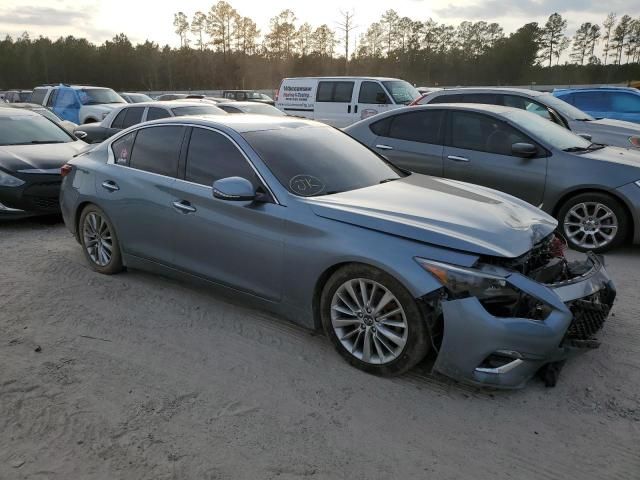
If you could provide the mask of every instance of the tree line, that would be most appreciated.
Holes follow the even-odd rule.
[[[174,14],[173,26],[181,47],[161,46],[149,40],[135,45],[122,33],[100,45],[72,36],[51,39],[41,36],[33,40],[27,32],[15,39],[8,36],[0,42],[0,88],[27,88],[38,84],[59,82],[104,85],[120,90],[192,90],[230,88],[275,88],[283,77],[318,75],[379,75],[399,77],[419,85],[482,85],[615,83],[640,79],[640,18],[610,13],[601,24],[582,23],[571,38],[567,34],[567,20],[554,12],[543,25],[531,21],[508,35],[498,23],[464,21],[455,26],[428,19],[423,21],[401,16],[392,8],[355,38],[355,12],[339,12],[334,29],[326,24],[314,26],[306,22],[300,23],[291,9],[283,10],[271,19],[267,30],[262,32],[252,18],[244,16],[226,1],[219,1],[206,12],[198,11],[190,17],[183,12]]]

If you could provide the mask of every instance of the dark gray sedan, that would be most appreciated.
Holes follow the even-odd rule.
[[[415,365],[432,349],[437,356],[435,369],[461,381],[507,387],[518,387],[539,370],[546,369],[553,384],[555,369],[546,367],[598,344],[593,335],[603,326],[616,293],[600,260],[593,255],[573,264],[565,260],[562,242],[553,235],[557,222],[543,212],[513,197],[482,187],[400,171],[373,152],[341,132],[326,125],[300,119],[246,115],[168,118],[134,127],[70,161],[64,170],[61,204],[66,225],[76,236],[92,269],[109,274],[128,268],[140,268],[182,278],[206,281],[311,328],[323,328],[342,356],[358,368],[381,375],[400,374]]]
[[[595,144],[535,114],[509,107],[469,104],[444,104],[403,108],[364,120],[344,129],[348,134],[384,155],[397,166],[416,172],[464,181],[493,188],[513,195],[541,208],[558,219],[563,233],[572,248],[582,251],[604,252],[629,239],[640,244],[640,151]]]

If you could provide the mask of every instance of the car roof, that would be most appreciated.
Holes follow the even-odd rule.
[[[325,124],[310,120],[294,117],[267,116],[263,115],[245,114],[247,115],[223,115],[225,116],[203,115],[175,117],[157,120],[146,123],[149,124],[173,124],[177,123],[203,126],[218,127],[233,130],[239,133],[245,133],[258,131],[301,128],[306,127],[321,127],[332,128]]]
[[[501,87],[454,87],[450,88],[445,88],[428,94],[433,97],[444,95],[448,93],[517,93],[534,97],[537,96],[543,95],[548,92],[542,92],[534,90],[521,88]]]
[[[273,106],[266,103],[257,102],[245,101],[232,101],[226,102],[227,101],[218,103],[218,105],[227,105],[237,107],[241,107],[245,106],[249,107],[253,107],[262,105],[270,107]]]
[[[41,115],[29,109],[19,108],[0,108],[0,116],[35,116],[39,117]]]
[[[319,76],[315,77],[288,77],[283,80],[356,80],[363,79],[367,80],[388,81],[401,80],[401,79],[389,77],[358,76]]]
[[[632,87],[610,86],[599,86],[597,87],[584,87],[568,88],[564,88],[554,89],[554,93],[560,93],[558,92],[569,93],[573,92],[594,91],[622,91],[631,92],[636,94],[640,94],[640,91],[637,89]]]
[[[10,103],[8,104],[0,104],[0,107],[4,107],[18,109],[24,109],[28,110],[39,109],[45,109],[46,107],[42,105],[38,104],[28,103]]]

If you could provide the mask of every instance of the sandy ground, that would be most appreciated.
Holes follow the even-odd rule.
[[[342,361],[322,336],[225,300],[211,291],[134,271],[110,277],[90,272],[79,248],[61,223],[25,221],[0,226],[0,479],[335,479],[625,479],[640,479],[640,345],[639,318],[640,249],[628,249],[608,256],[609,266],[620,291],[614,315],[604,329],[601,348],[566,364],[557,388],[547,389],[538,380],[515,392],[476,390],[430,374],[427,363],[402,378],[381,379],[359,372]]]

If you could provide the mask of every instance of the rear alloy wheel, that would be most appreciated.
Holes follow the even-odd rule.
[[[387,274],[366,265],[350,265],[335,273],[328,281],[321,298],[322,317],[324,329],[342,356],[351,364],[368,372],[383,375],[396,375],[406,371],[423,359],[427,352],[429,344],[426,326],[417,303],[401,284]]]
[[[628,215],[618,201],[608,195],[599,193],[587,193],[576,196],[564,205],[559,212],[559,220],[561,224],[562,231],[568,242],[570,247],[579,251],[592,251],[599,253],[607,251],[621,244],[626,239],[628,228]]]
[[[102,210],[92,204],[84,210],[81,216],[79,224],[81,241],[85,255],[90,265],[95,271],[106,274],[111,274],[116,273],[122,270],[122,264],[120,250],[118,244],[116,235],[112,225]]]

